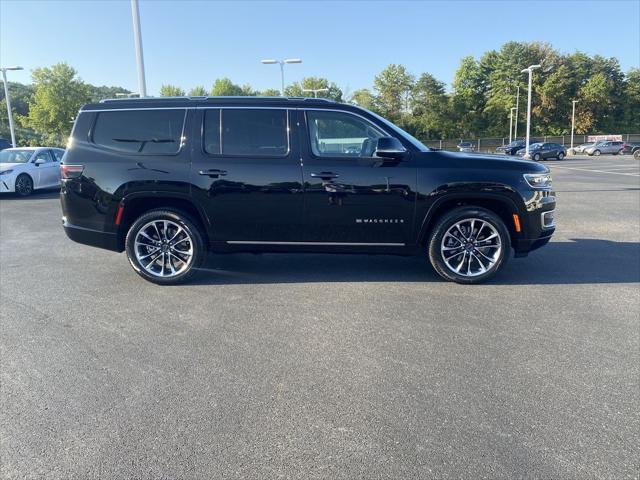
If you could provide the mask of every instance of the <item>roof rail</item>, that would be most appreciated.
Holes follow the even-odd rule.
[[[196,101],[221,99],[232,100],[243,100],[248,102],[253,100],[264,101],[299,101],[312,102],[337,103],[335,100],[323,98],[303,97],[298,97],[290,96],[286,97],[280,96],[274,97],[276,96],[182,96],[178,97],[135,97],[115,98],[103,99],[98,102],[101,103],[132,102],[143,101],[179,101],[177,100],[186,101]]]

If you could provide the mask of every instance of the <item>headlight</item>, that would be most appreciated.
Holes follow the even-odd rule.
[[[550,188],[552,185],[552,178],[550,174],[546,173],[547,174],[523,174],[524,178],[529,185],[533,188],[541,189],[542,188]]]
[[[7,169],[9,170],[0,171],[0,175],[4,175],[12,173],[14,171],[11,169]]]

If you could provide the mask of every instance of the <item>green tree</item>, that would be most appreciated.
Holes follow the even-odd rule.
[[[353,92],[350,97],[349,101],[363,108],[374,111],[377,109],[375,104],[376,100],[374,94],[368,89],[360,89]]]
[[[11,99],[11,104],[14,121],[14,127],[18,144],[25,144],[27,139],[34,136],[33,131],[20,128],[20,124],[19,119],[28,115],[29,107],[29,102],[33,96],[34,90],[32,86],[14,82],[8,82],[8,88]],[[3,96],[0,102],[0,138],[10,139],[10,131],[7,112],[6,101],[4,97],[4,90],[0,86],[0,91]]]
[[[111,99],[119,97],[117,94],[130,94],[131,92],[125,88],[112,86],[100,86],[88,85],[89,90],[90,100],[92,103],[96,103],[104,99]]]
[[[225,77],[225,78],[216,79],[212,87],[210,94],[212,96],[244,96],[247,94],[243,87],[233,83],[230,79]]]
[[[411,94],[412,126],[413,133],[423,139],[431,139],[442,138],[453,134],[453,128],[450,116],[448,97],[445,90],[445,84],[428,73],[423,73],[418,79],[413,87]]]
[[[204,86],[197,86],[193,88],[188,92],[188,96],[207,96],[207,92]]]
[[[29,104],[29,111],[28,116],[21,119],[22,124],[31,128],[42,137],[43,141],[50,145],[64,145],[72,127],[72,123],[81,105],[90,101],[90,92],[88,86],[78,78],[75,70],[65,63],[59,63],[49,68],[40,68],[33,71],[32,75],[34,94]]]
[[[259,93],[260,96],[271,97],[277,97],[281,94],[279,90],[271,88],[269,88]]]
[[[299,82],[295,82],[285,88],[285,96],[302,97],[313,97],[314,93],[310,92],[306,92],[303,90],[314,90],[327,89],[327,91],[317,92],[317,98],[327,98],[339,102],[343,102],[343,91],[333,82],[329,82],[329,79],[318,77],[305,77]]]
[[[640,132],[640,69],[634,68],[627,72],[624,89],[624,113],[622,121],[622,130],[632,133],[636,133]]]
[[[403,114],[408,111],[410,96],[414,82],[414,77],[401,65],[391,64],[374,78],[374,86],[377,93],[376,98],[376,104],[379,111],[390,120],[402,124]]]
[[[160,96],[169,97],[180,97],[185,95],[185,91],[179,87],[169,84],[163,84],[160,89]]]

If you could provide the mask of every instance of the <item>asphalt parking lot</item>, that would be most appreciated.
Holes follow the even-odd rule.
[[[139,479],[254,478],[638,478],[640,433],[640,175],[639,162],[627,155],[593,158],[575,157],[550,162],[558,195],[557,230],[551,244],[523,259],[513,259],[494,281],[481,286],[461,286],[441,281],[423,258],[316,255],[213,255],[208,262],[209,272],[195,284],[160,288],[138,278],[124,256],[72,243],[62,232],[57,193],[44,191],[28,199],[0,198],[0,308],[1,320],[0,453],[2,478],[135,478]]]

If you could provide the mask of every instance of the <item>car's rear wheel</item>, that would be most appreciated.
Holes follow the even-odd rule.
[[[15,186],[15,191],[18,195],[23,196],[28,196],[32,194],[34,189],[33,188],[33,182],[32,178],[28,175],[23,173],[19,175],[16,179]]]
[[[593,153],[594,156],[600,156],[601,153],[600,150],[595,150]]]
[[[540,161],[542,157],[541,156],[540,154],[536,153],[535,155],[534,153],[533,160],[536,161]]]
[[[497,215],[490,211],[479,207],[460,207],[450,212],[437,221],[429,241],[428,251],[431,264],[439,275],[444,279],[463,284],[473,284],[482,282],[494,276],[507,261],[510,251],[510,238],[509,233],[503,221]]]
[[[125,242],[126,251],[129,261],[136,272],[145,279],[158,284],[165,285],[183,283],[197,273],[206,255],[203,236],[196,223],[180,210],[158,209],[149,211],[142,215],[133,223],[128,232]]]
[[[565,156],[564,153],[560,152],[558,155],[557,159],[559,160],[563,160],[564,156]]]
[[[634,159],[638,160],[639,158],[640,160],[640,149],[638,150],[636,150],[633,154]]]

